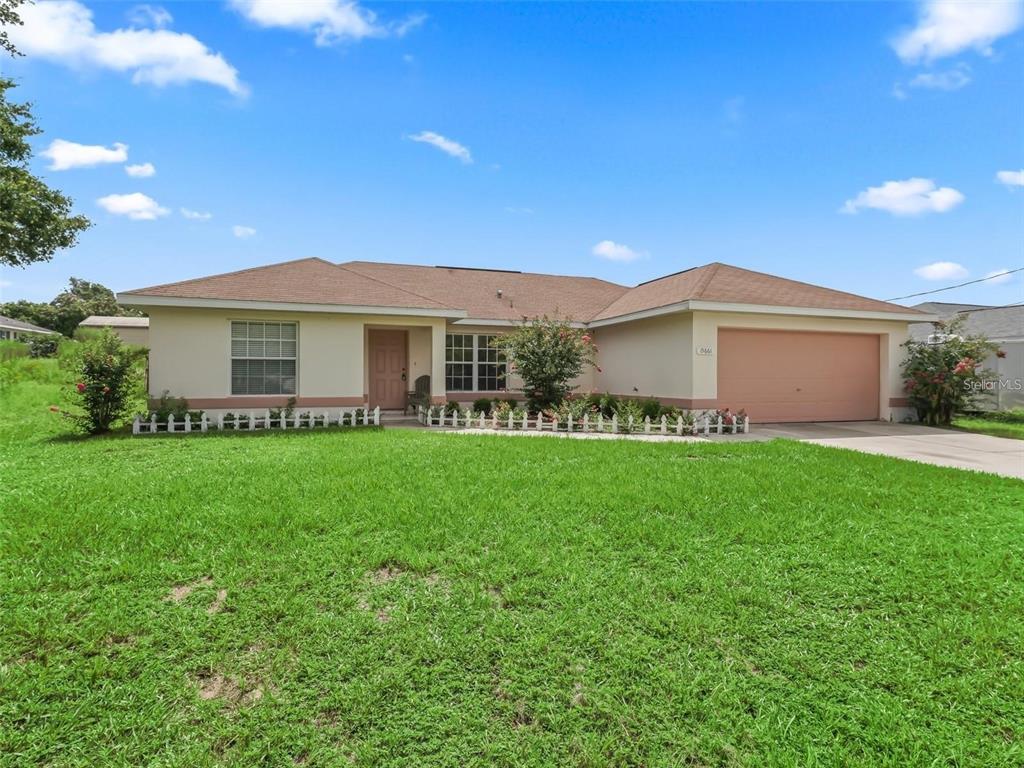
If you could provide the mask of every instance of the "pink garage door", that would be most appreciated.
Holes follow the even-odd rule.
[[[718,404],[736,410],[744,408],[754,422],[852,421],[877,419],[879,415],[879,335],[736,329],[718,329]]]

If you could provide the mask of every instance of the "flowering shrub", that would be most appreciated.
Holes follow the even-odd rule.
[[[596,367],[597,348],[590,334],[584,330],[571,327],[568,321],[551,319],[545,316],[520,326],[510,333],[493,338],[492,345],[503,353],[508,361],[508,368],[522,379],[524,384],[522,390],[526,396],[529,410],[536,412],[552,408],[563,401],[574,388],[568,383],[580,375],[588,365]]]
[[[963,335],[963,320],[959,318],[947,323],[937,322],[932,339],[942,339],[934,344],[911,339],[904,344],[908,353],[902,367],[905,392],[920,421],[930,425],[948,425],[956,412],[970,409],[985,394],[982,382],[990,373],[982,369],[980,361],[993,353],[999,354],[998,345],[981,336]]]
[[[84,344],[74,366],[76,380],[72,388],[71,400],[85,413],[64,412],[81,430],[90,434],[99,434],[108,432],[114,423],[129,416],[140,379],[137,361],[139,352],[128,349],[110,330],[106,330]]]

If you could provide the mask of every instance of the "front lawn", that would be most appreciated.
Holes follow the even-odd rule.
[[[1024,410],[1017,409],[1013,411],[988,414],[958,415],[953,419],[952,426],[961,430],[1002,437],[1024,440]]]
[[[67,440],[47,408],[56,387],[26,383],[0,393],[0,766],[557,765],[561,766],[1022,765],[1024,747],[1024,484],[1018,481],[784,441],[699,445],[519,438],[387,430]]]

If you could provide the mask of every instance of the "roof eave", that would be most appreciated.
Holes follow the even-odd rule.
[[[126,306],[195,308],[301,312],[310,313],[359,314],[453,318],[465,318],[467,313],[463,310],[448,308],[391,307],[385,306],[311,303],[183,297],[156,296],[126,292],[117,294],[118,303]]]
[[[788,315],[873,320],[883,320],[909,322],[931,322],[937,320],[937,316],[914,311],[907,312],[824,308],[772,305],[765,305],[699,300],[688,300],[663,306],[592,321],[588,323],[590,327],[598,327],[687,311],[714,311],[739,313]]]

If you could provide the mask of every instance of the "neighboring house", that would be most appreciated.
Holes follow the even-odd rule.
[[[134,316],[98,316],[94,315],[86,318],[79,324],[78,328],[97,329],[108,328],[126,344],[143,347],[148,345],[149,323],[149,318]]]
[[[600,391],[628,397],[651,397],[685,408],[745,408],[755,421],[862,420],[900,418],[907,412],[899,369],[908,323],[930,317],[905,307],[717,263],[683,271],[630,288],[597,279],[478,269],[357,262],[338,264],[311,258],[119,293],[119,303],[143,309],[150,315],[150,396],[166,392],[187,398],[193,408],[222,411],[282,406],[293,395],[300,407],[376,406],[400,410],[417,377],[428,375],[433,403],[505,395],[505,366],[488,341],[526,319],[545,314],[567,318],[590,330],[599,349],[599,370],[588,370],[577,383],[581,392]],[[508,390],[520,383],[510,375]]]
[[[992,399],[980,404],[1000,410],[1024,407],[1024,306],[995,306],[951,304],[938,302],[930,302],[918,305],[914,308],[934,315],[940,319],[947,321],[958,315],[964,318],[963,332],[972,335],[982,335],[999,344],[1005,357],[991,356],[983,362],[983,367],[996,373],[996,379],[993,383]],[[931,322],[910,324],[909,328],[912,338],[924,341],[935,335],[935,326]]]
[[[5,340],[13,340],[40,334],[55,334],[56,332],[33,324],[3,316],[0,316],[0,341]]]

